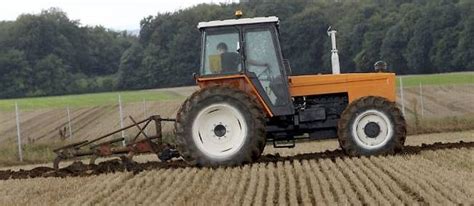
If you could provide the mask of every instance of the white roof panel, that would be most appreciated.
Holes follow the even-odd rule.
[[[213,27],[223,26],[236,25],[250,24],[263,23],[269,23],[274,22],[278,23],[279,21],[278,17],[274,16],[269,16],[271,17],[264,17],[248,18],[236,19],[220,20],[205,22],[200,22],[197,27],[200,29],[202,28]]]

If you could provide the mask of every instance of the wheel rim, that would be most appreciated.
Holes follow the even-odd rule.
[[[375,110],[368,110],[356,116],[352,129],[352,134],[358,145],[366,149],[377,149],[384,146],[392,137],[393,133],[393,127],[392,123],[389,118],[385,113]]]
[[[206,107],[199,112],[193,122],[192,129],[192,137],[199,150],[209,157],[217,159],[224,159],[230,157],[241,149],[247,137],[247,133],[248,127],[243,115],[233,106],[223,103],[218,104],[214,104]]]

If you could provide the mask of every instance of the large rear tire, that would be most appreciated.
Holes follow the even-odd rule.
[[[389,101],[383,97],[367,96],[354,101],[344,110],[338,124],[338,138],[340,145],[345,152],[352,156],[378,155],[387,154],[392,154],[402,150],[406,136],[406,126],[405,119],[395,103]]]
[[[214,86],[198,90],[184,102],[178,112],[175,125],[175,129],[177,144],[177,148],[184,160],[193,165],[203,166],[232,165],[238,165],[255,161],[260,157],[265,145],[266,138],[265,127],[265,118],[263,111],[254,99],[242,91],[227,87],[219,86]]]

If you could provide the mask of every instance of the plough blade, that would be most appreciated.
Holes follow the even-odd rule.
[[[133,157],[138,154],[149,153],[155,153],[161,161],[167,161],[180,156],[176,149],[171,145],[163,143],[161,127],[163,122],[174,122],[174,119],[161,118],[158,114],[141,121],[137,122],[130,116],[128,117],[132,120],[133,124],[118,130],[112,132],[92,140],[87,140],[67,145],[53,150],[57,156],[53,163],[53,168],[58,171],[59,167],[59,163],[64,160],[74,160],[86,158],[90,158],[90,164],[95,164],[95,160],[100,157],[105,157],[118,156],[123,160],[131,161]],[[106,139],[118,133],[134,127],[136,127],[139,131],[130,142],[129,141],[126,145],[116,144],[125,140],[125,138]],[[149,125],[154,120],[156,133],[154,136],[148,136],[144,131]]]

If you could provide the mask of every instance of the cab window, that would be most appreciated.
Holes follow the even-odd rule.
[[[287,103],[288,98],[285,92],[287,89],[285,86],[285,80],[282,76],[281,67],[277,51],[277,46],[273,37],[272,31],[268,28],[254,28],[245,30],[245,40],[246,68],[248,72],[256,76],[267,94],[271,102],[274,106],[283,105]]]
[[[237,73],[242,70],[241,59],[239,52],[239,31],[234,28],[224,29],[220,28],[219,31],[206,31],[204,39],[203,64],[201,71],[201,75],[222,74],[228,74]]]

